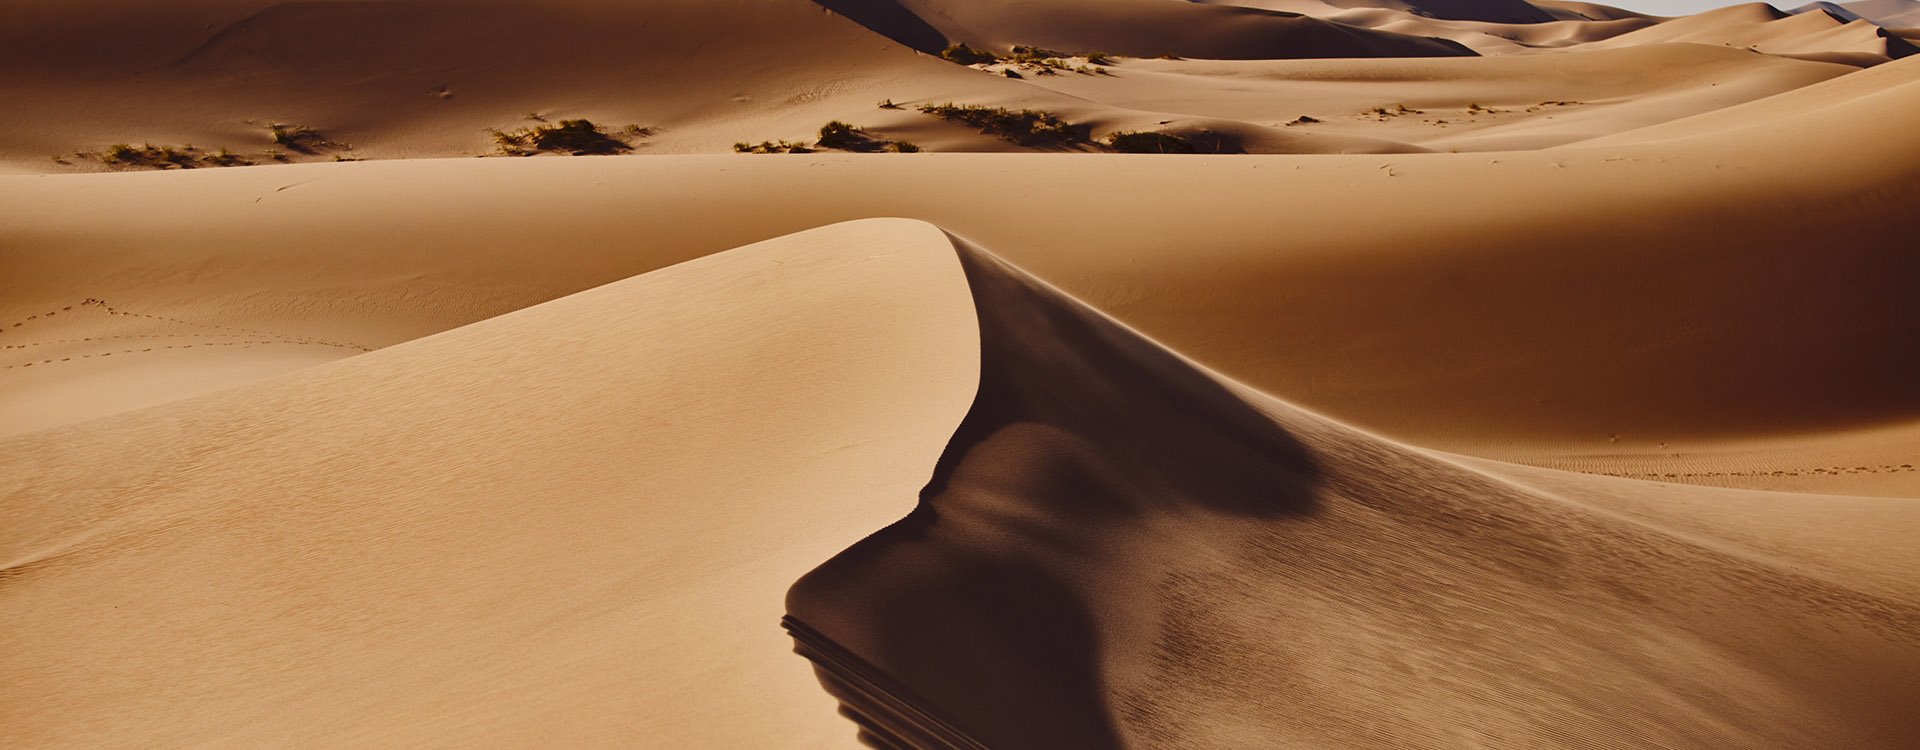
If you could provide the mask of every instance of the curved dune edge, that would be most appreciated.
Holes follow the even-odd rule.
[[[1917,522],[1911,503],[1681,488],[1515,468],[1482,469],[1355,431],[1228,382],[1010,266],[919,221],[871,220],[835,225],[717,254],[401,345],[194,399],[0,442],[0,477],[35,477],[2,492],[0,741],[11,746],[146,738],[157,744],[563,744],[624,738],[706,747],[835,746],[849,733],[773,624],[788,590],[790,614],[951,721],[986,745],[1219,742],[1250,735],[1359,746],[1456,745],[1431,727],[1469,726],[1538,747],[1633,729],[1625,741],[1792,745],[1809,737],[1894,747],[1917,736],[1898,706],[1913,697],[1918,560],[1896,535]],[[1729,533],[1703,521],[1746,504],[1755,512]],[[935,477],[914,514],[895,520],[932,465]],[[1860,535],[1845,556],[1827,544],[1840,532]],[[1691,508],[1678,517],[1649,496]]]
[[[1920,510],[1906,503],[1679,488],[1453,460],[1353,430],[1225,380],[969,244],[956,241],[981,323],[981,388],[912,513],[809,573],[788,592],[789,630],[869,744],[881,747],[1206,747],[1248,742],[1291,747],[1583,747],[1602,741],[1634,746],[1907,747],[1920,740],[1920,725],[1897,708],[1920,696],[1911,676],[1920,665],[1920,559],[1888,528],[1915,528]],[[1825,532],[1878,525],[1849,560],[1825,547]],[[1755,516],[1726,529],[1697,521],[1704,505]],[[1687,509],[1672,515],[1652,496]]]
[[[710,256],[421,339],[205,396],[0,442],[0,696],[0,746],[641,746],[738,748],[846,746],[845,728],[776,627],[783,591],[806,570],[898,516],[970,397],[977,368],[971,308],[949,244],[938,230],[918,222],[873,220],[825,227]]]
[[[737,143],[813,139],[826,121],[847,120],[883,138],[947,152],[1000,152],[1030,149],[913,112],[912,105],[945,102],[1043,110],[1090,129],[1091,136],[1141,129],[1207,130],[1208,148],[1259,153],[1366,153],[1537,149],[1714,109],[1912,53],[1913,44],[1864,20],[1840,26],[1827,14],[1713,13],[1663,23],[1602,6],[1540,7],[1525,3],[1374,2],[1389,7],[1347,8],[1314,0],[1246,0],[1207,4],[1162,0],[652,0],[643,13],[609,0],[326,2],[302,0],[183,0],[161,5],[107,1],[0,8],[0,92],[14,114],[0,138],[0,172],[35,174],[117,170],[99,158],[114,144],[197,147],[252,163],[500,155],[489,131],[534,126],[540,120],[587,118],[628,140],[635,153],[726,153]],[[1677,42],[1701,43],[1752,58],[1737,80],[1700,80],[1691,92],[1638,98],[1627,91],[1589,97],[1593,75],[1561,67],[1554,50],[1648,47],[1655,57],[1614,78],[1665,77],[1698,64],[1660,52]],[[932,55],[952,41],[988,46],[1038,45],[1069,53],[1103,51],[1135,58],[1083,75],[1027,75],[1019,81],[950,64]],[[1410,66],[1396,84],[1349,90],[1332,100],[1317,86],[1261,80],[1272,71],[1377,72],[1385,58]],[[315,127],[326,143],[289,150],[273,140],[271,124]],[[1522,75],[1468,88],[1447,81],[1451,71],[1482,70],[1499,78],[1518,65]],[[1453,8],[1442,16],[1532,17],[1532,24],[1426,18],[1427,5]],[[1207,85],[1219,70],[1258,84],[1257,91]],[[1365,113],[1400,103],[1426,115],[1372,119]],[[1149,59],[1164,54],[1206,59],[1202,64]],[[1482,67],[1476,52],[1515,58]],[[1303,114],[1319,120],[1314,128],[1286,126]],[[1581,115],[1570,120],[1556,103],[1573,101]],[[1044,149],[1097,150],[1089,144],[1052,144]],[[909,106],[878,110],[880,100]]]

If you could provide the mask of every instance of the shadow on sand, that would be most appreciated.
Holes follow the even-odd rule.
[[[1124,744],[1107,700],[1113,689],[1103,669],[1104,634],[1157,612],[1155,549],[1168,543],[1160,519],[1190,519],[1196,516],[1271,517],[1312,513],[1318,472],[1306,450],[1265,413],[1201,370],[1130,330],[958,239],[954,240],[974,297],[980,327],[982,370],[977,398],[946,448],[914,511],[805,575],[789,592],[787,625],[846,715],[862,725],[862,739],[874,747],[1104,748]]]

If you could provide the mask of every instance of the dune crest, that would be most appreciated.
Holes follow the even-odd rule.
[[[1098,51],[1144,57],[1163,55],[1224,59],[1470,56],[1475,53],[1456,43],[1435,38],[1355,27],[1287,12],[1237,6],[1153,0],[817,0],[821,5],[905,44],[932,53],[940,49],[928,45],[960,43],[1003,49],[1016,45],[1035,45],[1073,52]]]
[[[0,441],[0,737],[0,746],[646,745],[684,747],[828,747],[844,745],[845,727],[776,626],[783,591],[806,570],[901,514],[974,388],[973,317],[950,245],[939,231],[918,222],[870,220],[777,238],[389,348],[191,399]]]
[[[1748,3],[1668,18],[1577,0],[19,0],[0,3],[0,721],[0,747],[533,747],[1375,750],[1920,749],[1920,294],[1920,0]]]
[[[1905,747],[1920,739],[1920,725],[1895,707],[1920,695],[1920,609],[1905,588],[1868,587],[1788,553],[1767,554],[1641,507],[1631,516],[1613,508],[1618,481],[1555,475],[1551,485],[1492,474],[1337,425],[1221,379],[966,243],[957,243],[981,323],[981,388],[912,513],[811,572],[788,592],[789,629],[869,743],[879,747],[1097,748],[1118,746],[1213,747],[1256,736],[1269,746],[1386,748],[1466,743],[1497,747],[1583,747],[1601,736],[1628,746],[1796,746]],[[1894,524],[1920,522],[1920,509],[1886,505],[1851,509]],[[1691,492],[1636,483],[1631,496]],[[1380,704],[1397,708],[1361,722],[1355,713]],[[1913,555],[1886,561],[1920,573]]]

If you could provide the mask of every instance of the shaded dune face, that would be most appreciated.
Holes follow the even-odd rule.
[[[1113,747],[1121,742],[1107,698],[1101,646],[1137,605],[1131,593],[1100,590],[1114,567],[1155,566],[1156,534],[1186,518],[1280,518],[1312,513],[1315,466],[1304,450],[1270,418],[1188,363],[976,250],[964,247],[960,255],[980,313],[983,364],[979,396],[938,464],[915,512],[820,567],[792,588],[788,604],[794,618],[868,661],[969,737],[993,748]],[[825,668],[821,676],[877,745],[927,745],[924,727],[900,728],[901,714],[845,690],[844,678]]]
[[[1103,51],[1115,54],[1148,57],[1164,54],[1215,59],[1277,59],[1357,57],[1429,57],[1474,56],[1475,52],[1452,40],[1351,26],[1292,13],[1237,6],[1151,0],[972,0],[956,3],[939,0],[813,0],[820,5],[905,46],[931,54],[954,42],[1001,49],[1012,45],[1035,45],[1073,52]]]
[[[868,744],[878,747],[1072,748],[1077,747],[1911,747],[1920,729],[1900,706],[1920,696],[1920,608],[1715,543],[1613,515],[1575,495],[1545,492],[1343,427],[1226,382],[964,243],[957,243],[976,302],[982,347],[980,392],[911,514],[808,573],[788,592],[789,628]]]

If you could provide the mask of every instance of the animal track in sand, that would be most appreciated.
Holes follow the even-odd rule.
[[[287,344],[299,345],[299,342],[282,339],[269,339],[265,340],[247,340],[190,344],[170,345],[85,354],[79,354],[14,364],[0,365],[0,370],[33,367],[37,365],[41,366],[81,359],[99,358],[109,357],[115,354],[128,354],[153,352],[159,350],[224,347],[238,346],[242,348],[250,348],[254,345]]]
[[[1743,471],[1705,472],[1590,472],[1606,476],[1642,479],[1662,479],[1736,477],[1769,477],[1836,476],[1844,474],[1911,472],[1917,470],[1912,463],[1886,464],[1875,466],[1835,466],[1807,468]]]
[[[284,344],[302,346],[322,346],[367,351],[372,349],[362,345],[253,329],[194,322],[179,318],[133,311],[115,307],[103,299],[87,298],[81,302],[25,317],[0,328],[0,334],[7,334],[0,349],[12,350],[63,344],[139,339],[233,339],[228,341],[203,341],[80,354],[2,365],[0,369],[26,368],[90,358],[153,352],[159,350],[221,347]],[[155,321],[169,325],[203,330],[174,333],[116,334],[35,341],[18,341],[24,327],[30,334],[34,323],[40,323],[64,314],[71,315],[87,311],[105,314],[112,317]]]

